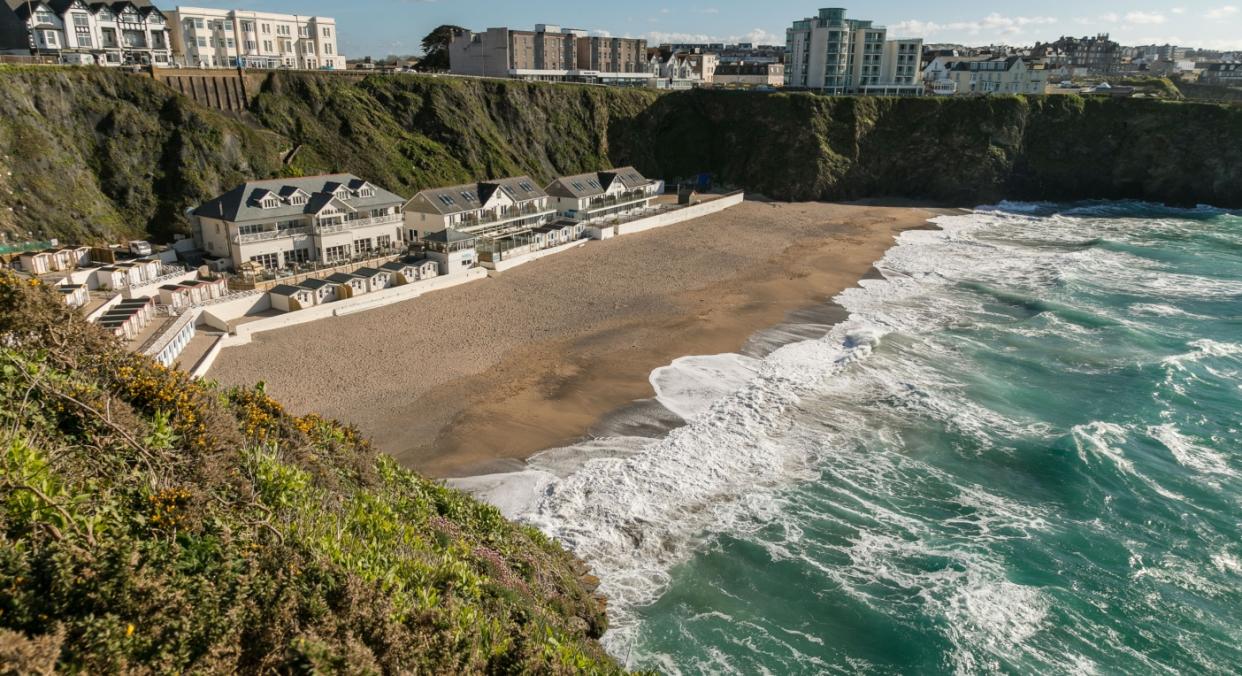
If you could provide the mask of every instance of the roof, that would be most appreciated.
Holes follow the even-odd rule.
[[[338,284],[348,284],[353,280],[359,278],[354,275],[341,272],[333,274],[326,278],[327,281]]]
[[[178,284],[167,284],[160,287],[158,287],[162,290],[172,291],[177,292],[188,291],[188,288]]]
[[[280,284],[268,290],[270,293],[283,296],[292,296],[307,290],[307,289],[288,284]]]
[[[450,228],[445,230],[432,233],[425,236],[424,240],[435,242],[450,243],[464,241],[472,241],[476,239],[474,236],[466,234]]]
[[[363,267],[355,270],[353,274],[360,277],[373,277],[384,273],[382,270],[370,267]]]
[[[302,287],[313,291],[328,286],[333,286],[332,282],[326,280],[315,278],[311,278],[303,281],[298,285]]]
[[[333,198],[332,189],[342,185],[347,187],[355,194],[340,201],[353,209],[363,209],[382,206],[396,206],[405,202],[404,198],[367,182],[351,174],[331,174],[317,176],[254,181],[246,182],[199,206],[192,213],[197,216],[233,221],[292,217],[316,213]],[[278,206],[265,209],[259,206],[260,200],[269,193],[281,200]],[[305,204],[293,204],[288,200],[299,190],[311,196]],[[355,192],[364,185],[371,185],[375,192],[374,196],[367,198],[358,197]]]
[[[418,192],[415,197],[423,197],[439,214],[451,214],[478,209],[484,206],[498,190],[503,191],[518,202],[546,197],[547,193],[540,189],[534,180],[526,175],[508,178],[429,189]]]
[[[558,178],[547,187],[548,194],[557,196],[581,198],[604,194],[614,181],[620,181],[627,190],[651,183],[631,166],[626,166],[605,171],[591,172]]]

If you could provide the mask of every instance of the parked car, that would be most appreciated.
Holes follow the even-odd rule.
[[[129,242],[129,252],[137,256],[149,256],[152,252],[152,248],[149,242],[140,240]]]

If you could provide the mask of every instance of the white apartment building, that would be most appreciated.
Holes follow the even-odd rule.
[[[1010,56],[981,60],[957,61],[947,73],[948,78],[956,84],[955,94],[1028,94],[1041,95],[1045,93],[1048,77],[1048,73],[1043,63],[1031,62],[1019,56]]]
[[[831,94],[851,94],[866,93],[892,95],[919,95],[923,89],[917,80],[922,44],[921,39],[886,41],[887,29],[881,26],[874,26],[871,21],[845,18],[846,10],[839,8],[820,9],[817,16],[795,21],[786,32],[786,55],[785,86],[809,89]]]
[[[415,241],[434,233],[451,229],[476,238],[490,238],[517,232],[524,232],[549,222],[555,214],[547,193],[538,187],[534,180],[526,176],[508,178],[425,190],[415,195],[404,207],[404,217],[408,241]]]
[[[192,213],[196,220],[195,241],[211,258],[227,258],[226,267],[237,267],[250,260],[271,271],[307,263],[333,263],[384,251],[395,251],[402,248],[402,198],[348,173],[317,176],[256,181],[245,183],[197,207]]]
[[[172,30],[173,50],[178,62],[190,67],[206,67],[282,68],[344,70],[346,59],[339,51],[336,23],[334,18],[250,11],[184,7],[169,13]]]
[[[170,31],[165,15],[147,1],[86,3],[81,0],[53,0],[46,2],[27,2],[11,9],[25,24],[32,48],[37,54],[57,54],[66,62],[110,66],[131,65],[170,65],[172,56]]]
[[[632,167],[627,166],[606,171],[593,172],[557,178],[545,190],[552,199],[559,215],[566,219],[577,222],[593,222],[613,216],[619,216],[646,209],[658,195],[659,184],[644,177]]]

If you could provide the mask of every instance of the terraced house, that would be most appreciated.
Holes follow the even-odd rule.
[[[196,220],[195,239],[211,259],[227,259],[224,266],[234,268],[250,260],[269,270],[298,267],[310,263],[335,263],[378,253],[395,252],[402,247],[402,198],[351,174],[333,174],[309,177],[278,179],[247,182],[201,205],[192,212]]]
[[[647,208],[658,195],[659,187],[657,183],[644,177],[632,167],[627,166],[606,171],[593,172],[559,178],[552,182],[546,189],[547,194],[551,197],[560,216],[577,222],[590,222],[631,213]]]
[[[482,258],[501,258],[507,250],[528,246],[533,240],[532,229],[550,223],[556,214],[547,194],[528,175],[425,190],[415,195],[404,207],[407,241],[414,242],[441,233],[455,233],[475,240],[474,245]]]
[[[18,21],[25,31],[25,45],[13,45],[12,31],[0,31],[4,35],[2,49],[10,53],[24,49],[42,55],[57,55],[65,62],[87,65],[119,66],[132,64],[143,65],[169,65],[171,61],[171,41],[168,21],[160,10],[145,0],[88,3],[81,0],[56,0],[33,2],[22,0],[6,0],[5,12],[0,17],[0,25]]]

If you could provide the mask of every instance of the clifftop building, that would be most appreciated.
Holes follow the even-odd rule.
[[[586,31],[539,23],[533,31],[511,30],[505,27],[491,28],[481,33],[465,31],[455,35],[449,46],[450,70],[454,74],[487,77],[509,77],[528,80],[569,81],[608,84],[644,85],[648,83],[646,41],[641,39],[589,36]]]
[[[1109,35],[1105,33],[1092,37],[1062,37],[1051,43],[1037,43],[1031,51],[1031,57],[1044,61],[1049,67],[1065,66],[1077,70],[1084,70],[1090,74],[1109,75],[1119,72],[1121,65],[1122,49],[1119,44],[1110,40]]]
[[[144,65],[169,65],[171,61],[170,35],[167,19],[162,12],[146,0],[86,3],[81,0],[55,0],[47,1],[6,0],[0,11],[0,52],[52,56],[69,63],[115,66],[131,64]]]
[[[923,90],[919,77],[922,39],[886,40],[888,30],[869,21],[846,18],[846,10],[839,8],[820,9],[817,16],[795,21],[786,32],[785,65],[785,83],[787,87],[809,89],[831,94],[920,95]]]
[[[327,69],[345,69],[345,57],[338,51],[336,26],[334,18],[236,10],[180,7],[169,15],[176,61],[192,67],[221,67]]]

